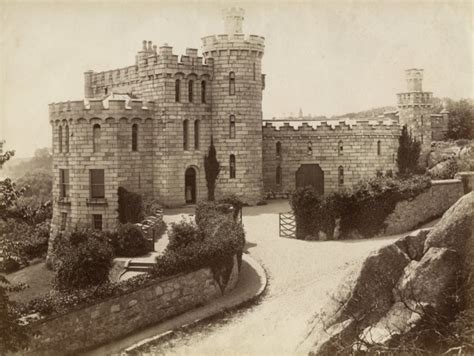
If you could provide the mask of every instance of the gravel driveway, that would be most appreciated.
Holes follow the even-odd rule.
[[[260,262],[267,271],[269,282],[266,292],[257,305],[230,314],[223,318],[193,328],[184,332],[178,332],[171,338],[148,347],[146,355],[291,355],[297,353],[296,349],[303,340],[313,316],[328,299],[328,293],[335,288],[345,274],[359,263],[369,252],[393,241],[395,237],[388,237],[366,240],[336,241],[303,241],[278,237],[278,213],[290,210],[287,201],[275,201],[265,206],[244,208],[243,220],[246,232],[247,250],[253,258]],[[173,216],[168,217],[174,220]]]

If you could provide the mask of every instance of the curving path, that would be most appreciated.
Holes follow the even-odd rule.
[[[265,206],[244,208],[243,219],[246,232],[247,250],[267,271],[269,282],[266,292],[258,304],[186,331],[178,331],[171,338],[150,344],[139,354],[146,355],[278,355],[307,354],[306,350],[299,345],[304,339],[313,316],[328,299],[328,293],[333,290],[350,269],[356,267],[369,252],[393,241],[396,236],[365,240],[311,242],[282,238],[278,237],[278,213],[289,210],[288,202],[278,201]],[[172,221],[177,219],[173,216],[168,216]]]

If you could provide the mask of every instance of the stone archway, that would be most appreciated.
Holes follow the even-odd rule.
[[[197,176],[195,168],[192,167],[188,167],[185,172],[185,192],[184,190],[186,204],[195,204],[196,202],[197,190],[196,178]]]
[[[320,195],[324,195],[324,172],[318,164],[302,164],[296,172],[296,188],[300,188],[310,186],[314,188]]]

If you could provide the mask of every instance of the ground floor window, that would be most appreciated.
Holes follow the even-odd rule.
[[[92,214],[92,225],[93,229],[98,230],[102,230],[103,228],[103,222],[102,215],[100,214]]]
[[[62,231],[64,231],[66,229],[67,219],[67,213],[62,212],[61,214],[60,229]]]

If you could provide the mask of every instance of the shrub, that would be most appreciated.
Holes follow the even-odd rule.
[[[108,281],[108,277],[109,271],[112,265],[113,255],[112,249],[106,240],[107,238],[104,233],[93,230],[75,230],[69,235],[60,235],[56,237],[55,254],[57,259],[55,262],[55,275],[53,283],[56,290],[80,289],[99,285]]]
[[[407,125],[403,125],[402,132],[399,138],[399,144],[397,154],[397,162],[398,170],[400,175],[407,175],[412,174],[417,172],[418,166],[418,161],[420,156],[421,148],[421,143],[413,139],[410,133],[408,133]]]
[[[216,221],[220,221],[224,218],[228,218],[232,219],[234,210],[230,204],[221,204],[213,202],[208,202],[202,201],[197,204],[195,212],[195,221],[197,225],[201,230],[205,231],[209,229],[212,229]]]
[[[129,257],[133,257],[142,255],[146,254],[149,250],[149,243],[144,236],[142,230],[137,226],[133,224],[128,223],[126,224],[120,225],[115,233],[109,233],[110,239],[114,248],[115,254],[120,256]]]
[[[216,149],[213,143],[212,136],[211,137],[211,143],[209,147],[208,154],[204,158],[205,175],[207,184],[208,192],[208,201],[214,201],[215,187],[218,176],[220,172],[220,163],[217,159]]]
[[[199,229],[195,223],[185,220],[179,221],[181,222],[171,224],[171,230],[169,234],[169,242],[167,248],[173,250],[177,250],[190,244],[200,242],[203,240],[204,236],[203,232]]]
[[[230,204],[233,208],[233,216],[234,220],[237,220],[244,205],[243,201],[236,195],[234,194],[222,198],[217,202],[224,204]]]
[[[130,192],[122,187],[118,187],[118,206],[119,220],[121,224],[130,223],[137,223],[142,221],[144,217],[144,212],[142,199],[141,195],[136,193]]]

